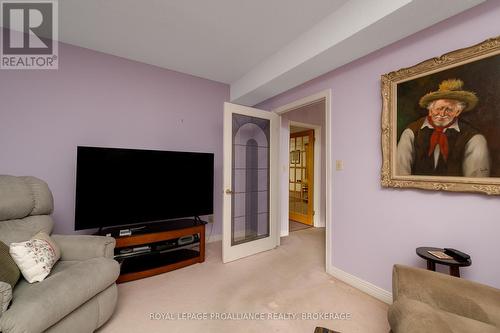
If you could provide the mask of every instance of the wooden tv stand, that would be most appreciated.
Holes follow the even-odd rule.
[[[193,220],[178,220],[156,225],[149,225],[145,229],[128,236],[116,236],[115,259],[120,262],[120,275],[117,281],[119,283],[135,280],[159,274],[194,264],[204,262],[205,258],[205,222]],[[199,242],[165,249],[161,249],[162,247],[171,246],[175,239],[192,235],[199,235]],[[124,249],[138,248],[144,246],[150,247],[150,251],[125,254],[121,253]]]

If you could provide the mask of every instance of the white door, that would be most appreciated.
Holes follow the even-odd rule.
[[[223,262],[227,262],[274,248],[279,245],[278,193],[277,176],[278,154],[279,116],[274,113],[229,103],[224,104],[224,121],[223,208]]]

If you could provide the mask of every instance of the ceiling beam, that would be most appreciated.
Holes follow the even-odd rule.
[[[231,84],[231,101],[239,104],[252,106],[361,57],[481,3],[486,0],[441,0],[437,1],[419,0],[386,0],[382,1],[360,0],[350,0],[343,6],[274,54],[256,66],[242,77]]]

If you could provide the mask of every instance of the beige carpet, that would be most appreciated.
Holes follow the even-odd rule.
[[[221,242],[207,244],[207,261],[203,263],[160,275],[119,285],[119,301],[114,315],[99,332],[214,332],[218,333],[231,332],[259,333],[276,332],[303,332],[312,333],[317,325],[344,333],[365,332],[375,333],[382,332],[387,333],[389,329],[386,318],[387,305],[337,280],[326,273],[324,267],[324,228],[312,228],[295,232],[288,237],[282,239],[282,245],[277,249],[262,253],[227,264],[221,264]],[[261,313],[292,313],[299,316],[310,313],[351,314],[351,319],[343,320],[188,320],[176,319],[183,312],[201,316],[205,313],[230,313],[238,315]],[[151,313],[160,316],[162,312],[175,319],[150,320]]]
[[[293,232],[309,228],[313,227],[312,226],[298,222],[290,220],[289,221],[289,232]]]

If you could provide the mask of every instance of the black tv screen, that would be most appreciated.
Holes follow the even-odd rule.
[[[75,230],[116,226],[120,225],[143,224],[181,218],[190,218],[213,213],[213,195],[214,155],[210,153],[180,152],[89,147],[77,147]]]

